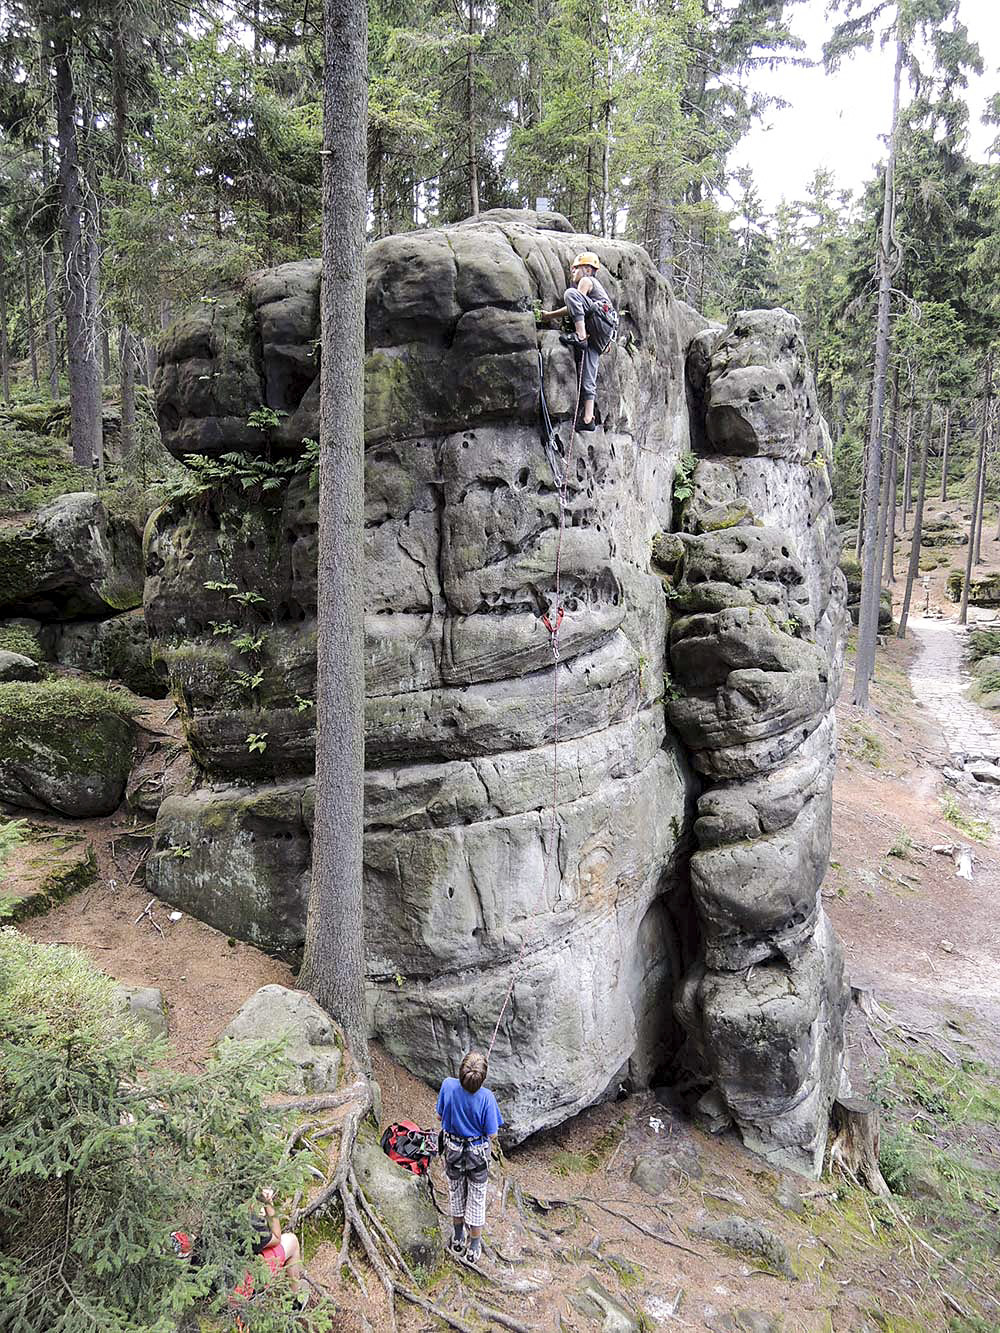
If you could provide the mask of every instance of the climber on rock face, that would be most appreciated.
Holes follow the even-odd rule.
[[[541,312],[541,320],[548,320],[571,316],[574,326],[574,333],[561,335],[560,341],[573,350],[579,376],[582,359],[581,391],[583,414],[576,424],[578,430],[588,432],[595,430],[594,412],[598,366],[601,353],[607,349],[617,329],[617,317],[606,291],[596,277],[599,266],[598,256],[594,252],[585,251],[578,255],[571,266],[571,284],[564,293],[565,306],[555,310]]]

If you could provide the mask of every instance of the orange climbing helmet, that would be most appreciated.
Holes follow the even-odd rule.
[[[597,270],[600,266],[600,262],[598,256],[593,252],[587,251],[579,253],[575,259],[571,267],[575,268],[581,266],[589,266]]]

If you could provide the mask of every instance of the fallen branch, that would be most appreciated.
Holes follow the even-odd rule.
[[[350,1103],[360,1096],[367,1095],[368,1106],[371,1106],[370,1090],[366,1081],[358,1079],[348,1087],[336,1093],[316,1095],[269,1103],[268,1109],[281,1112],[298,1111],[319,1111],[336,1109]]]
[[[160,935],[163,938],[163,931],[152,915],[152,908],[156,899],[152,898],[147,905],[135,920],[133,925],[138,925],[144,918],[148,918],[150,922]]]
[[[533,1329],[528,1325],[522,1323],[508,1315],[489,1306],[470,1299],[469,1304],[476,1313],[487,1319],[491,1320],[516,1333],[534,1333]]]

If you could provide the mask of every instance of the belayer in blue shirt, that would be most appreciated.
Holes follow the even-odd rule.
[[[464,1056],[460,1065],[458,1078],[446,1077],[439,1092],[436,1109],[442,1124],[444,1164],[449,1186],[450,1208],[453,1224],[452,1249],[474,1263],[481,1257],[481,1239],[485,1218],[491,1143],[503,1122],[494,1094],[484,1084],[488,1067],[486,1058],[479,1052],[471,1051]]]

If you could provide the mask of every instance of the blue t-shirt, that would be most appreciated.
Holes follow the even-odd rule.
[[[483,1085],[475,1094],[468,1093],[457,1078],[449,1077],[444,1080],[437,1101],[437,1113],[441,1120],[444,1131],[459,1137],[480,1140],[492,1137],[503,1123],[494,1094]]]

